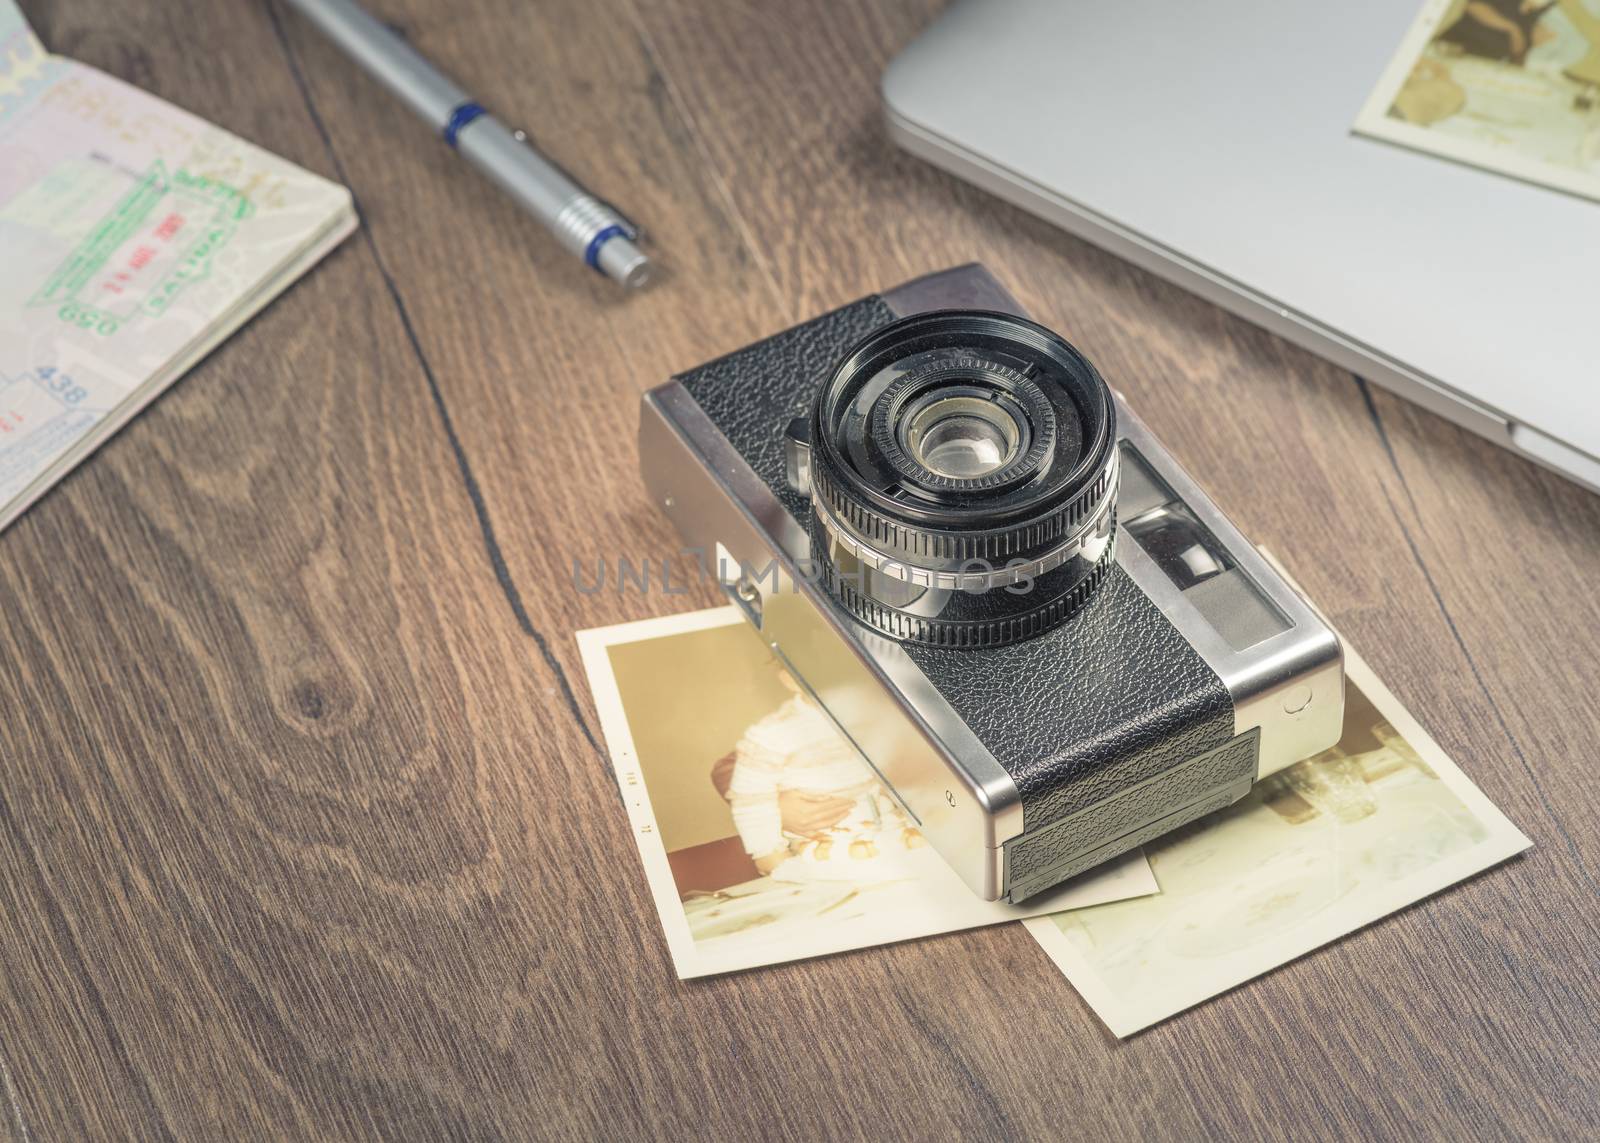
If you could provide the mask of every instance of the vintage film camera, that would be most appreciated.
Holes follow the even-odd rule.
[[[923,278],[850,305],[684,374],[644,396],[640,463],[652,495],[779,655],[858,748],[951,866],[984,898],[1019,901],[1241,797],[1255,780],[1336,743],[1343,719],[1342,649],[1331,630],[1261,557],[1066,340],[1029,321],[988,272],[976,264]]]

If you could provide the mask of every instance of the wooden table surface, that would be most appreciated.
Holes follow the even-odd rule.
[[[363,229],[0,537],[0,1129],[17,1139],[662,1136],[1573,1137],[1600,1129],[1600,793],[1600,499],[895,151],[879,125],[876,77],[938,8],[927,1],[371,0],[422,49],[651,228],[663,275],[631,297],[584,270],[276,0],[22,0],[46,45],[129,80],[353,189]],[[884,286],[970,259],[982,259],[1034,313],[1080,345],[1250,536],[1274,550],[1464,770],[1537,844],[1530,853],[1125,1043],[1112,1039],[1020,926],[1006,926],[689,984],[676,982],[602,749],[573,631],[716,602],[709,587],[674,599],[573,590],[570,561],[676,550],[635,475],[638,395],[670,374]]]

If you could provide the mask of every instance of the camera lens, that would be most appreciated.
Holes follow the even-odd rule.
[[[1098,373],[1070,344],[1040,325],[1007,315],[973,310],[917,315],[884,327],[850,350],[817,396],[810,427],[812,532],[831,589],[856,618],[896,638],[949,646],[996,645],[1035,635],[1070,617],[1087,602],[1112,561],[1117,468],[1113,401]]]
[[[980,396],[953,393],[937,396],[914,414],[904,418],[903,439],[905,448],[918,462],[937,474],[953,480],[984,476],[1002,468],[1016,456],[1025,428],[1017,419],[995,403]]]

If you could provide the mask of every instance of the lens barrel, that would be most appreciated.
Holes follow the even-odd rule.
[[[1005,314],[976,311],[946,311],[912,316],[877,330],[847,353],[819,392],[810,423],[812,535],[829,588],[859,620],[897,639],[955,647],[998,645],[1038,635],[1075,614],[1090,598],[1112,562],[1118,472],[1114,404],[1109,390],[1094,368],[1066,341],[1038,324]]]

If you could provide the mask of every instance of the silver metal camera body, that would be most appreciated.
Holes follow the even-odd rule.
[[[826,420],[827,397],[876,344],[924,313],[1003,324],[1019,305],[976,264],[929,276],[839,310],[685,374],[645,395],[640,429],[641,469],[654,498],[766,640],[867,760],[944,858],[982,898],[1019,901],[1243,796],[1255,780],[1336,743],[1343,718],[1342,652],[1334,634],[1241,535],[1074,349],[1038,326],[1023,330],[1084,378],[1053,414],[1038,404],[1035,361],[954,347],[933,363],[844,388],[874,400],[835,424]],[[946,488],[1026,497],[1047,482],[1049,456],[1036,471],[1025,466],[1052,449],[1077,476],[1050,500],[1052,515],[949,532],[963,543],[945,548],[893,526],[903,503],[914,517],[928,501],[919,486],[904,494],[898,474],[870,473],[887,492],[888,517],[851,515],[857,500],[835,494],[839,458],[812,456],[818,431],[852,450],[872,418],[895,418],[877,427],[879,460],[920,478],[935,502]],[[971,552],[1021,554],[973,567]],[[1105,393],[1103,416],[1089,416],[1096,389]]]

